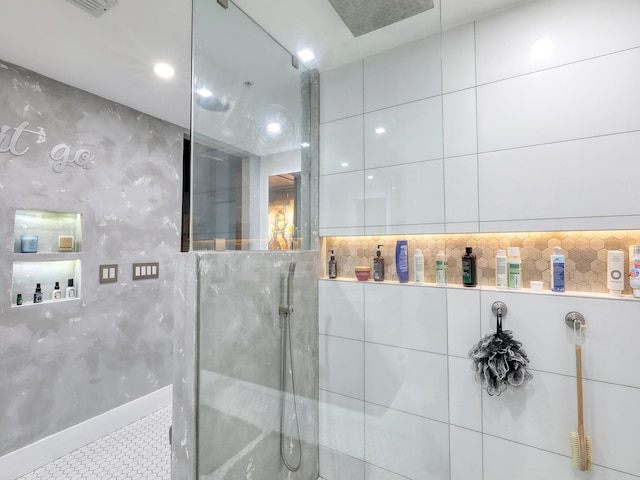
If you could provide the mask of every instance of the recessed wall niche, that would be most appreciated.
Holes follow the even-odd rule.
[[[398,281],[395,265],[395,247],[397,240],[408,239],[410,259],[410,283],[414,278],[412,257],[416,248],[422,249],[425,260],[425,282],[435,283],[435,258],[440,250],[444,250],[448,261],[448,284],[461,286],[461,258],[467,246],[472,247],[477,257],[478,286],[495,286],[495,257],[498,249],[520,247],[523,266],[523,285],[528,289],[531,281],[543,281],[543,290],[550,290],[550,278],[549,261],[555,247],[560,247],[565,258],[565,287],[567,291],[582,292],[607,293],[607,253],[610,249],[623,251],[625,255],[625,271],[628,271],[628,252],[631,245],[640,245],[640,230],[615,230],[609,231],[514,232],[500,233],[345,237],[325,237],[325,251],[333,250],[338,264],[338,276],[344,278],[355,278],[355,265],[372,265],[377,245],[384,245],[381,250],[385,260],[385,281]],[[623,294],[631,295],[632,291],[627,280]]]

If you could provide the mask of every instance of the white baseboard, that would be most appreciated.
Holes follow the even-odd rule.
[[[172,386],[167,386],[152,393],[47,437],[4,456],[0,457],[0,480],[14,480],[77,449],[150,414],[172,403]]]

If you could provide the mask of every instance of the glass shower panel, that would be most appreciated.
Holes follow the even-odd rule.
[[[304,200],[308,195],[311,141],[309,137],[311,84],[314,74],[295,62],[292,56],[230,1],[226,9],[213,0],[195,0],[193,8],[193,74],[191,151],[192,155],[191,242],[193,250],[270,250],[275,244],[280,249],[308,249],[310,244],[309,202]],[[295,202],[282,206],[282,215],[279,222],[270,209],[268,197],[270,176],[294,173],[300,174],[301,197]],[[277,242],[283,232],[288,242]]]

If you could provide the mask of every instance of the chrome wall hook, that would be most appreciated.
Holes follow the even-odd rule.
[[[500,301],[497,301],[492,304],[492,311],[496,318],[496,329],[498,333],[502,333],[502,321],[505,316],[507,312],[507,308],[506,304]]]
[[[584,316],[578,312],[573,311],[568,313],[565,317],[565,322],[568,327],[575,330],[576,322],[580,325],[580,329],[586,327],[586,322]]]

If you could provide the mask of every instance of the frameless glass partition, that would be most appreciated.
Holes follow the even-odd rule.
[[[309,248],[310,228],[308,193],[310,168],[310,109],[312,74],[230,1],[226,9],[213,0],[195,0],[193,16],[193,85],[191,154],[192,158],[191,250],[285,250]],[[279,204],[277,213],[270,197],[270,179],[287,174],[295,175],[299,195],[290,197],[292,201]]]

